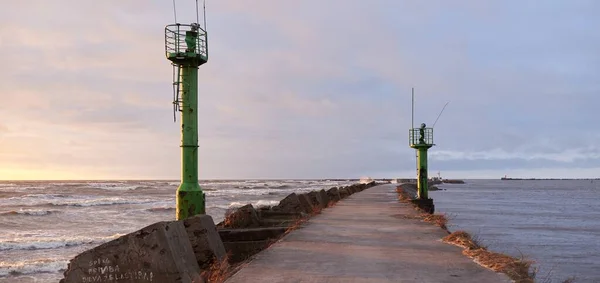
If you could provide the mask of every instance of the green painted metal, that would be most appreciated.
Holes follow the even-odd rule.
[[[205,196],[198,181],[198,67],[207,62],[206,33],[197,24],[187,25],[176,24],[168,26],[165,30],[165,37],[167,58],[173,62],[178,68],[177,72],[180,76],[174,84],[176,84],[176,98],[174,102],[178,105],[181,112],[181,128],[182,138],[181,142],[182,162],[182,172],[181,183],[177,190],[176,199],[176,218],[180,220],[199,214],[205,214]]]
[[[428,159],[427,155],[428,149],[435,145],[433,142],[433,128],[427,128],[425,124],[423,123],[420,128],[416,128],[410,129],[409,134],[409,141],[410,147],[417,150],[417,175],[418,199],[429,199],[428,194]]]

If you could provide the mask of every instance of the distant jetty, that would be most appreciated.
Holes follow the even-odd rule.
[[[510,178],[505,176],[500,178],[502,180],[529,180],[527,181],[534,180],[600,180],[600,178]]]
[[[444,179],[436,177],[432,178],[430,178],[428,182],[430,185],[443,184],[441,183],[452,184],[465,184],[465,180],[455,179]],[[384,179],[381,181],[388,181],[391,183],[416,183],[417,179],[404,178],[401,178],[397,179]]]

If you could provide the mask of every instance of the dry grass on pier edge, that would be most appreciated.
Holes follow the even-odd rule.
[[[484,247],[483,247],[466,232],[464,231],[456,231],[445,237],[442,240],[447,243],[465,248],[462,253],[472,259],[479,264],[494,271],[504,273],[517,283],[533,283],[534,274],[529,273],[532,261],[523,259],[519,259],[506,255],[489,251]]]
[[[446,225],[448,221],[444,214],[435,214],[421,213],[416,218],[437,225],[450,234],[442,239],[444,242],[464,248],[462,253],[468,257],[473,259],[477,264],[490,269],[496,272],[500,272],[504,273],[511,279],[518,283],[534,283],[535,272],[530,272],[533,261],[527,260],[523,258],[520,259],[506,255],[489,251],[474,239],[466,231],[458,231],[450,233]],[[398,199],[404,202],[411,203],[411,196],[405,192],[399,185],[396,190],[399,195]]]
[[[215,283],[223,283],[232,274],[234,269],[230,266],[228,262],[229,254],[227,254],[224,259],[220,261],[214,260],[208,270],[202,272],[201,276],[206,282]]]

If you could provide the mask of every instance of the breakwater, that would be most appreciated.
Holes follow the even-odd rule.
[[[256,209],[251,204],[229,212],[223,221],[215,225],[211,217],[207,215],[196,216],[182,221],[165,221],[156,223],[81,253],[71,260],[61,282],[110,282],[116,280],[124,280],[128,282],[180,282],[205,281],[212,282],[211,278],[223,276],[238,264],[260,251],[305,220],[318,212],[355,193],[374,186],[375,182],[367,184],[357,184],[300,194],[292,193],[280,201],[278,205]]]

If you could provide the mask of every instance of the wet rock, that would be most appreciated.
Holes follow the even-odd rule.
[[[86,251],[78,255],[70,261],[61,283],[114,282],[183,282],[187,283],[198,282],[204,282],[200,275],[201,270],[196,261],[193,250],[182,220],[172,222],[159,222]]]
[[[211,216],[207,215],[198,215],[184,220],[183,222],[195,255],[196,260],[201,269],[207,270],[213,262],[221,262],[226,259],[226,254],[224,246]]]

